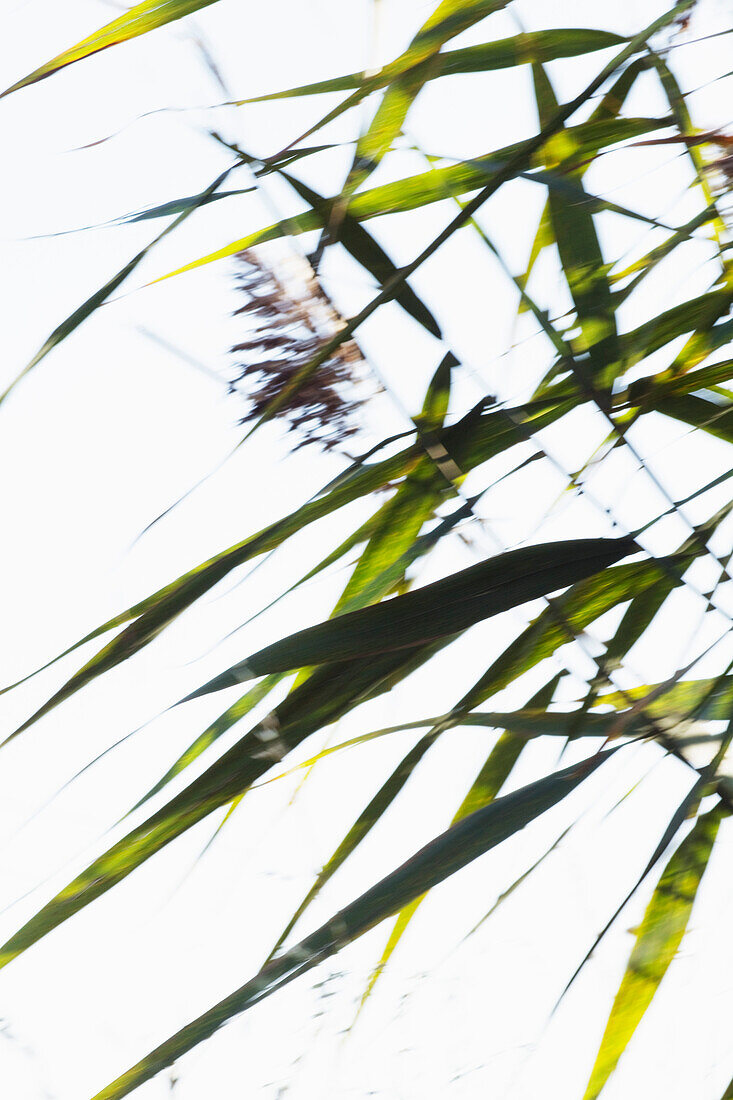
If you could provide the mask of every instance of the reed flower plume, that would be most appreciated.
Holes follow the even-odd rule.
[[[249,405],[241,423],[258,419],[340,327],[342,320],[307,262],[294,256],[277,272],[252,249],[238,253],[237,288],[246,301],[233,313],[246,319],[247,337],[230,350],[238,357],[236,376],[230,384],[231,390],[245,397]],[[314,442],[326,450],[336,447],[358,431],[356,414],[363,401],[357,394],[359,380],[358,367],[364,360],[355,341],[346,341],[290,396],[276,416],[300,437],[293,450]]]

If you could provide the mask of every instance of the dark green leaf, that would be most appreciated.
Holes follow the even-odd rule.
[[[572,767],[544,778],[496,801],[459,822],[427,845],[408,861],[339,912],[320,928],[284,954],[268,963],[256,976],[192,1023],[182,1029],[97,1095],[93,1100],[118,1100],[155,1075],[197,1044],[211,1036],[231,1017],[248,1009],[295,978],[331,956],[408,903],[508,838],[561,800],[602,764],[616,750],[608,750]]]
[[[335,721],[363,701],[387,690],[430,658],[444,643],[383,655],[368,662],[356,661],[320,666],[260,723],[254,727],[173,799],[104,853],[23,926],[0,950],[0,966],[6,964],[69,917],[106,892],[154,854],[210,813],[239,797],[274,764],[314,732]]]
[[[186,697],[190,699],[263,675],[328,662],[373,655],[407,647],[425,644],[468,628],[481,620],[602,571],[637,549],[632,540],[570,540],[508,552],[388,602],[371,606],[303,630],[248,657]]]
[[[319,519],[415,470],[420,464],[434,468],[420,444],[414,444],[395,455],[374,464],[356,464],[350,473],[340,476],[329,491],[319,494],[296,511],[220,553],[98,627],[37,671],[41,671],[81,646],[126,623],[131,624],[105,646],[10,737],[15,736],[94,679],[142,649],[179,615],[238,566],[280,545],[291,535]],[[461,470],[466,472],[526,439],[526,423],[537,431],[558,419],[578,401],[576,396],[544,399],[513,410],[493,410],[493,400],[481,401],[457,423],[439,434],[440,444]],[[27,680],[27,676],[1,690],[6,691]],[[444,476],[436,471],[436,477],[444,484]]]

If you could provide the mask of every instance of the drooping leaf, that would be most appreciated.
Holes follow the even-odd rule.
[[[618,736],[623,733],[649,732],[649,723],[645,717],[607,721],[606,717],[586,714],[551,715],[522,712],[514,715],[490,715],[469,713],[477,706],[516,680],[554,652],[563,642],[572,640],[598,617],[627,599],[635,592],[666,577],[666,571],[658,562],[614,566],[574,586],[537,617],[494,662],[448,714],[439,717],[387,728],[353,741],[363,741],[402,729],[430,727],[428,731],[409,751],[369,802],[325,865],[271,950],[271,956],[278,950],[296,923],[326,883],[351,854],[398,795],[435,742],[445,731],[457,725],[481,725],[507,730],[485,764],[486,774],[477,777],[477,789],[486,793],[516,760],[526,739],[546,733],[581,736],[581,732]]]
[[[494,802],[466,818],[429,843],[404,864],[339,912],[324,925],[287,952],[268,963],[255,977],[158,1047],[132,1068],[96,1095],[94,1100],[118,1100],[152,1077],[200,1042],[209,1037],[231,1017],[246,1010],[300,975],[326,959],[414,899],[508,838],[561,800],[608,759],[612,749],[533,783]]]
[[[397,268],[387,254],[356,218],[344,211],[339,234],[340,243],[375,279],[381,287],[397,273]],[[441,330],[434,316],[406,281],[394,300],[431,334],[440,339]],[[289,173],[281,172],[282,176],[305,201],[320,214],[323,226],[328,223],[332,203]]]

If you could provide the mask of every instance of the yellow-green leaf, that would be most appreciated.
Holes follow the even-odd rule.
[[[583,1100],[596,1100],[607,1082],[657,990],[682,941],[701,880],[708,863],[723,813],[723,803],[719,804],[701,817],[670,859],[656,887],[638,931],[627,969],[615,999]]]
[[[146,33],[216,2],[216,0],[144,0],[128,11],[69,49],[58,55],[1,93],[1,97],[46,78],[65,67],[101,51]]]

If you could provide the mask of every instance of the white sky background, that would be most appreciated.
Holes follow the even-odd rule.
[[[691,779],[683,765],[664,760],[609,819],[604,814],[660,756],[653,746],[628,750],[540,821],[436,890],[423,907],[351,1036],[342,1036],[387,934],[388,924],[235,1022],[176,1066],[176,1100],[210,1096],[422,1098],[492,1096],[517,1100],[581,1095],[595,1052],[651,883],[628,908],[545,1033],[546,1015],[574,966],[645,863]],[[143,325],[224,375],[237,334],[229,261],[145,290],[135,287],[273,220],[261,198],[246,196],[204,207],[152,253],[122,293],[49,357],[2,408],[2,682],[16,679],[134,600],[301,503],[341,467],[338,459],[301,451],[294,459],[277,429],[265,429],[196,494],[130,550],[143,526],[225,456],[240,437],[237,403],[221,387],[138,333]],[[326,101],[313,99],[235,110],[136,116],[163,106],[195,107],[222,99],[191,37],[201,31],[235,96],[253,95],[363,68],[396,55],[435,4],[381,0],[378,42],[372,46],[371,5],[321,0],[254,5],[224,0],[193,19],[107,52],[3,101],[3,380],[11,381],[54,327],[162,228],[161,221],[34,240],[202,190],[229,161],[205,133],[211,125],[252,152],[272,153],[324,113]],[[252,975],[323,862],[415,736],[407,732],[321,763],[291,806],[296,778],[251,794],[182,888],[177,889],[216,824],[204,822],[4,971],[0,979],[0,1085],[11,1100],[76,1100],[95,1092],[154,1045]],[[52,881],[0,918],[3,939],[98,851],[101,836],[234,695],[217,695],[168,714],[95,767],[20,834],[17,827],[88,759],[240,656],[324,615],[348,575],[337,570],[212,652],[218,640],[321,557],[348,529],[339,515],[296,539],[236,590],[233,576],[135,659],[69,701],[4,751],[0,771],[0,868],[3,899],[10,901],[53,873]],[[607,1097],[718,1100],[730,1076],[730,829],[724,826],[680,953],[606,1092]],[[548,360],[542,338],[530,339],[532,322],[515,323],[515,294],[476,236],[466,228],[412,279],[470,368],[460,372],[452,410],[458,414],[489,388],[504,399],[517,396]],[[304,934],[446,826],[488,751],[493,733],[453,730],[432,750],[390,814],[324,892],[297,932]],[[464,158],[535,132],[530,76],[527,68],[433,82],[409,118],[409,130],[430,153]],[[398,690],[342,721],[333,739],[448,709],[540,604],[484,624]],[[564,481],[545,463],[488,497],[482,511],[502,544],[612,532],[590,502],[560,496]],[[6,0],[0,55],[3,87],[115,15],[107,3]],[[604,157],[587,175],[589,189],[679,225],[697,209],[684,157],[655,148]],[[443,349],[392,305],[360,330],[360,340],[389,388],[414,413]],[[678,497],[727,467],[724,446],[661,420],[643,436],[644,453]],[[597,6],[565,1],[515,3],[527,28],[593,25],[633,33],[663,9],[652,0]],[[491,199],[480,219],[519,272],[525,264],[544,194],[521,180]],[[682,663],[701,605],[681,591],[651,641],[634,650],[625,684],[654,681]],[[626,455],[619,455],[590,481],[627,530],[665,506]],[[699,265],[668,263],[622,319],[626,324],[708,288],[708,248],[699,245]],[[411,259],[454,213],[444,204],[369,225],[398,263]],[[675,67],[686,90],[729,70],[729,38],[675,50]],[[540,870],[465,947],[452,949],[514,878],[582,811],[584,819]],[[75,657],[2,700],[2,732],[9,732],[82,662]],[[592,418],[545,437],[565,469],[579,467],[605,432]],[[420,579],[431,580],[495,551],[495,543],[473,524],[471,547],[454,538],[431,558]],[[363,271],[337,257],[326,268],[327,284],[346,314],[360,307],[374,291]],[[610,255],[652,246],[644,226],[604,215],[598,223]],[[730,124],[729,80],[697,93],[690,102],[698,125]],[[301,168],[303,177],[326,194],[338,188],[351,156],[347,147]],[[600,55],[549,67],[560,99],[577,92],[606,60]],[[390,394],[375,397],[367,413],[366,444],[406,426]],[[524,755],[510,785],[519,786],[554,765],[558,745],[540,743]],[[730,25],[730,3],[701,0],[692,38]],[[421,158],[407,150],[389,157],[372,182],[423,170]],[[521,704],[555,669],[549,661],[522,687],[495,698],[496,708]],[[657,552],[674,548],[688,533],[677,520],[658,527],[647,543]],[[649,78],[626,106],[629,114],[665,112]],[[536,295],[558,303],[555,260],[547,258],[538,273]],[[498,14],[463,40],[517,33],[509,14]],[[283,214],[299,208],[287,190],[270,183],[266,194]],[[347,115],[326,132],[331,141],[349,141],[359,120]],[[140,1100],[169,1096],[168,1074],[139,1089]],[[724,644],[695,674],[715,673],[732,654]],[[697,647],[721,633],[726,620],[709,614]],[[593,671],[590,660],[562,651],[580,676]],[[703,500],[705,515],[725,499],[725,487]],[[69,153],[126,126],[114,141]],[[349,511],[350,531],[367,512],[358,504]],[[249,184],[241,171],[226,186]]]

